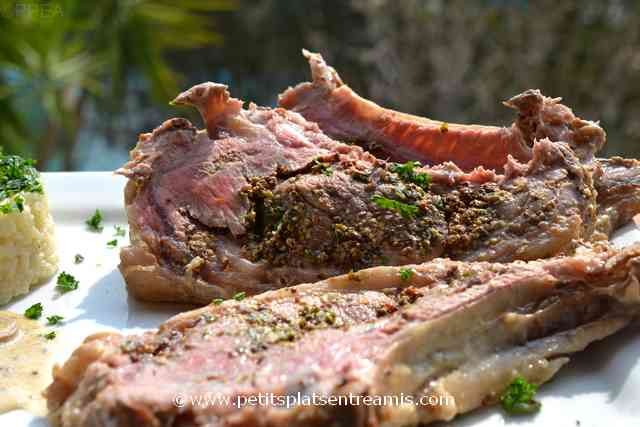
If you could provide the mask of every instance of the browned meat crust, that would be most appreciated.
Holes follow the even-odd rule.
[[[89,338],[63,366],[54,370],[54,381],[46,393],[53,423],[61,427],[136,426],[351,426],[409,426],[447,419],[493,401],[517,374],[537,384],[549,380],[568,360],[568,355],[622,328],[637,313],[640,300],[640,245],[621,250],[605,249],[585,250],[572,257],[509,264],[467,263],[443,259],[409,267],[378,267],[312,284],[277,290],[242,300],[231,300],[177,316],[160,326],[159,331],[126,337],[111,334]],[[344,396],[350,393],[359,396],[407,395],[416,400],[424,396],[439,398],[442,404],[428,406],[402,405],[365,406],[300,405],[289,408],[276,408],[272,403],[237,408],[232,404],[238,396],[256,396],[260,393],[271,393],[275,396]],[[209,396],[210,404],[193,403],[198,397]],[[183,398],[184,405],[175,405],[176,395]],[[229,404],[213,398],[230,398]]]
[[[125,200],[131,231],[131,245],[121,251],[121,270],[131,293],[142,299],[161,301],[182,301],[205,304],[218,295],[228,297],[241,291],[252,294],[279,287],[312,281],[376,265],[397,265],[422,262],[441,256],[467,260],[507,261],[552,256],[572,249],[576,240],[590,238],[595,222],[595,197],[591,169],[583,166],[570,148],[564,143],[541,140],[532,145],[530,162],[507,161],[504,176],[480,168],[466,174],[452,164],[412,169],[381,161],[357,147],[334,141],[296,113],[281,109],[256,108],[242,109],[239,101],[230,97],[224,86],[208,83],[197,86],[179,96],[176,102],[197,105],[205,121],[207,132],[198,131],[185,119],[171,119],[149,134],[142,135],[127,164],[118,172],[128,177]]]
[[[355,142],[386,158],[397,161],[416,160],[429,164],[451,161],[463,169],[482,167],[501,171],[509,155],[523,162],[530,159],[532,142],[541,138],[568,142],[583,162],[590,163],[593,155],[603,147],[607,136],[597,123],[577,118],[569,108],[559,103],[559,99],[553,99],[542,96],[539,91],[529,90],[504,103],[518,111],[517,121],[510,128],[445,123],[388,110],[360,97],[344,84],[334,69],[326,64],[320,55],[304,51],[310,65],[313,81],[299,84],[280,95],[280,105],[300,113],[309,120],[317,122],[325,133],[335,138]],[[595,180],[598,193],[599,231],[597,238],[607,239],[611,233],[640,213],[640,198],[638,187],[640,164],[636,159],[599,159],[591,164],[596,171]]]

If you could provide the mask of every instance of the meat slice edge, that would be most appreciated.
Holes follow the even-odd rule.
[[[608,237],[617,229],[629,223],[636,215],[640,214],[640,161],[635,159],[625,159],[618,157],[607,159],[597,159],[602,170],[595,180],[595,187],[598,194],[597,202],[598,206],[598,213],[597,228],[603,237]]]
[[[493,401],[518,373],[534,383],[545,383],[567,361],[569,355],[623,327],[637,313],[640,302],[640,244],[621,250],[598,248],[580,251],[576,256],[508,264],[470,263],[442,260],[411,266],[413,272],[408,280],[399,267],[377,267],[315,283],[273,291],[239,301],[232,300],[176,316],[160,326],[158,331],[127,337],[112,334],[89,338],[62,367],[57,367],[47,394],[52,421],[62,427],[87,426],[162,425],[183,422],[189,425],[324,425],[399,426],[445,420]],[[266,405],[237,408],[222,404],[176,406],[173,400],[176,395],[244,397],[265,393],[281,396],[301,394],[370,396],[403,394],[414,397],[431,396],[447,404],[428,406],[386,404],[380,407],[297,406],[286,409]]]
[[[573,250],[578,239],[589,240],[595,226],[595,194],[591,168],[584,166],[566,144],[543,139],[534,143],[528,163],[510,159],[502,176],[481,167],[467,173],[450,163],[403,172],[357,147],[334,141],[322,133],[316,124],[291,111],[256,107],[242,108],[240,101],[231,98],[225,86],[205,82],[180,95],[175,102],[199,107],[207,128],[201,132],[185,119],[170,119],[149,134],[142,134],[129,162],[117,172],[130,179],[124,192],[132,245],[122,249],[120,268],[131,294],[145,300],[190,302],[203,305],[218,296],[229,297],[240,291],[253,294],[270,289],[312,281],[377,265],[398,265],[423,262],[441,256],[467,260],[504,261],[536,259]]]

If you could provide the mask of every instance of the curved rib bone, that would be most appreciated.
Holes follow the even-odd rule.
[[[371,144],[394,161],[416,160],[431,165],[451,161],[464,170],[470,170],[480,165],[500,172],[510,156],[522,161],[530,160],[533,140],[547,138],[568,143],[581,159],[588,160],[604,145],[606,138],[605,132],[597,123],[576,117],[570,108],[560,103],[560,98],[544,97],[539,90],[528,90],[503,103],[519,112],[517,120],[509,127],[454,124],[423,118],[386,109],[359,96],[344,83],[334,69],[326,64],[321,55],[303,50],[310,64],[313,81],[300,84],[285,91],[279,98],[279,106],[298,112],[311,121],[317,122],[324,132],[333,138],[362,143],[371,150]]]

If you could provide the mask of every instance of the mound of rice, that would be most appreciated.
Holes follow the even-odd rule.
[[[34,286],[47,280],[56,272],[58,259],[55,250],[54,225],[48,209],[48,203],[39,176],[32,163],[17,156],[3,155],[0,150],[0,305],[8,302],[16,296],[26,293]]]

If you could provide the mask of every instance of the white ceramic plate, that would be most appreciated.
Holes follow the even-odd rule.
[[[108,173],[52,173],[43,175],[56,227],[61,270],[73,274],[80,282],[80,289],[60,296],[55,295],[55,279],[2,309],[21,313],[33,303],[42,302],[46,314],[59,314],[65,316],[65,324],[57,330],[55,359],[60,362],[65,360],[87,335],[103,330],[116,330],[126,333],[137,333],[154,327],[171,316],[190,308],[178,305],[141,303],[127,296],[122,277],[117,269],[118,249],[109,249],[105,243],[114,238],[114,225],[127,225],[123,205],[123,187],[126,179]],[[506,417],[496,408],[487,408],[462,417],[446,425],[491,427],[507,425],[551,427],[564,426],[569,427],[640,426],[640,328],[637,323],[616,335],[593,345],[574,357],[553,381],[543,386],[538,394],[543,408],[536,416],[520,418]],[[0,427],[28,427],[47,426],[46,420],[21,411],[0,415]],[[98,207],[105,217],[105,228],[101,234],[88,232],[84,222]],[[613,241],[622,246],[640,240],[640,230],[630,225],[620,232]],[[86,258],[82,264],[74,265],[74,254],[81,254]],[[129,239],[118,238],[120,247]]]

